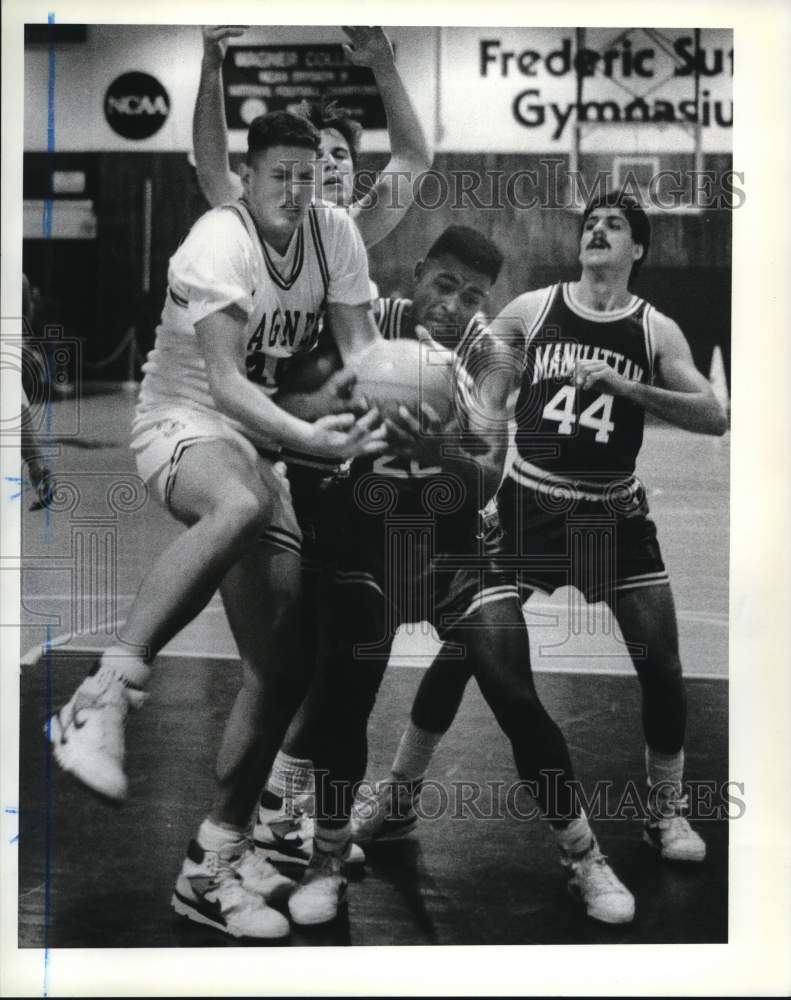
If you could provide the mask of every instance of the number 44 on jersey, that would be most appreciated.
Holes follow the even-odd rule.
[[[601,394],[577,417],[575,404],[577,389],[570,385],[563,385],[555,395],[546,404],[543,411],[543,419],[558,424],[558,433],[572,435],[575,422],[579,419],[579,425],[596,431],[594,440],[599,443],[606,443],[615,427],[614,421],[610,420],[614,397],[610,394]]]

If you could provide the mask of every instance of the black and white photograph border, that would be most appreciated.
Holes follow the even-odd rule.
[[[746,6],[728,3],[565,3],[543,8],[499,1],[493,5],[381,3],[375,12],[361,3],[276,5],[258,3],[42,4],[6,0],[3,5],[2,320],[2,699],[1,995],[784,995],[791,991],[789,871],[789,596],[789,410],[785,385],[789,364],[788,198],[790,9],[779,0]],[[187,632],[154,682],[150,742],[142,712],[130,720],[130,798],[120,811],[87,797],[46,752],[40,706],[63,704],[99,650],[115,638],[102,625],[121,622],[145,570],[138,548],[154,556],[175,534],[136,474],[126,444],[140,362],[136,327],[153,329],[158,317],[140,312],[102,360],[113,381],[131,383],[116,405],[90,388],[96,359],[52,315],[43,353],[58,401],[57,432],[43,419],[39,460],[19,433],[20,384],[26,377],[21,311],[25,212],[47,209],[47,192],[23,190],[25,70],[23,24],[194,25],[194,56],[179,66],[184,92],[197,90],[201,25],[220,20],[255,25],[306,26],[309,42],[344,40],[328,13],[349,25],[378,19],[399,46],[399,26],[485,25],[492,41],[512,29],[614,31],[638,17],[657,31],[732,31],[735,54],[732,173],[732,307],[714,303],[732,335],[692,352],[732,419],[725,438],[709,439],[649,424],[640,463],[676,595],[689,703],[688,770],[698,809],[720,805],[720,824],[698,824],[712,852],[701,873],[666,876],[631,845],[644,792],[639,690],[630,669],[610,669],[616,640],[604,618],[562,598],[526,605],[532,644],[549,623],[586,613],[589,634],[576,636],[548,673],[534,662],[539,693],[566,736],[589,803],[598,791],[602,848],[636,895],[657,892],[636,935],[596,931],[570,911],[546,830],[530,814],[530,799],[509,793],[516,776],[507,742],[478,691],[471,690],[426,782],[419,829],[409,840],[373,850],[370,876],[350,876],[348,923],[337,932],[293,934],[290,948],[246,948],[241,962],[192,924],[180,931],[167,902],[190,831],[211,794],[213,755],[238,677],[226,667],[236,654],[219,604],[209,606],[210,627]],[[394,666],[386,675],[372,719],[369,778],[385,777],[399,738],[426,655],[426,631],[402,632]],[[555,241],[544,280],[538,252],[526,250],[529,272],[505,270],[492,315],[521,291],[575,275],[575,252]],[[392,247],[370,255],[373,279],[384,273],[384,293],[397,297],[411,289],[411,267],[401,267]],[[201,715],[207,734],[177,761],[166,735],[184,725],[185,709]],[[149,265],[157,250],[145,237],[151,194],[134,203],[118,177],[114,187],[142,228],[134,237]],[[501,863],[509,875],[453,894],[472,855],[492,849],[492,862],[471,866],[484,875]],[[696,264],[728,270],[731,255],[708,232],[691,252],[711,255]],[[73,582],[75,546],[95,547],[81,567],[102,563],[110,578]],[[22,572],[65,581],[62,608],[22,580]],[[362,146],[364,166],[381,169],[389,147],[382,127]],[[129,929],[156,905],[163,909],[161,940]],[[118,831],[135,838],[135,885],[124,884],[125,848]],[[531,79],[492,61],[514,93],[531,88]],[[404,241],[409,253],[438,233],[413,223]],[[581,691],[573,665],[587,655],[596,684]],[[482,147],[458,175],[500,164]],[[55,218],[49,201],[49,226],[96,225],[89,215]],[[522,133],[538,134],[518,117],[537,114],[532,100],[510,110]],[[243,158],[245,132],[239,127],[230,134],[231,161]],[[167,125],[189,136],[192,107],[184,108]],[[85,498],[108,501],[104,518],[78,509]],[[701,138],[679,133],[694,170]],[[423,934],[411,937],[397,926],[405,907]],[[524,825],[527,860],[515,866],[511,855]],[[41,650],[63,654],[55,681]],[[353,928],[355,893],[370,930]],[[438,95],[420,112],[438,125]],[[715,81],[706,92],[712,121],[719,92]],[[597,138],[590,136],[587,164],[597,165]],[[673,211],[663,204],[648,214],[653,224]],[[586,136],[581,128],[574,147],[584,157]],[[613,774],[611,787],[586,782]],[[162,786],[152,797],[146,771]],[[616,718],[619,745],[607,745]],[[111,471],[95,454],[109,451]],[[145,527],[133,522],[146,504]],[[705,302],[689,313],[706,318]]]

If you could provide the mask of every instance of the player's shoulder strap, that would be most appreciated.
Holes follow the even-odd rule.
[[[374,315],[375,321],[385,340],[395,340],[400,339],[407,334],[405,327],[405,319],[411,306],[411,300],[400,298],[393,298],[381,297],[374,302]]]
[[[641,299],[642,313],[642,323],[646,352],[649,364],[649,381],[653,382],[656,374],[657,343],[662,334],[662,325],[667,324],[675,324],[674,320],[659,310],[646,300]]]
[[[478,350],[483,343],[490,335],[486,324],[485,317],[478,312],[469,321],[456,348],[456,352],[464,365],[465,359]]]
[[[535,290],[532,294],[536,301],[536,311],[528,326],[527,333],[527,346],[546,321],[548,315],[555,301],[561,294],[564,283],[559,282],[547,287]]]
[[[330,273],[320,219],[320,215],[314,202],[309,207],[307,212],[309,228],[324,288],[325,299],[326,297],[330,281]]]
[[[237,199],[237,200],[226,202],[216,208],[217,211],[229,212],[238,219],[253,241],[257,242],[259,238],[255,223],[247,207],[242,201]]]
[[[556,284],[524,293],[510,304],[515,306],[515,313],[510,315],[510,307],[506,307],[497,319],[504,318],[506,322],[504,331],[496,322],[494,332],[497,339],[507,344],[511,351],[521,355],[523,364],[527,363],[533,341],[546,322],[551,310],[561,293],[562,283]]]

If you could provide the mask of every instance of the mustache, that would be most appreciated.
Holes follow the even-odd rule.
[[[587,248],[596,248],[600,247],[605,248],[609,248],[610,245],[604,237],[594,237],[588,242]]]

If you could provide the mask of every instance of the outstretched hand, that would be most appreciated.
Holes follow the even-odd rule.
[[[443,457],[443,446],[452,441],[459,429],[458,422],[453,418],[445,423],[428,403],[421,403],[419,416],[403,405],[399,407],[398,414],[388,418],[385,423],[391,451],[403,458],[416,461],[419,465],[427,467],[440,465]]]
[[[384,454],[388,449],[385,426],[381,421],[379,412],[375,407],[358,419],[350,413],[320,417],[313,425],[313,438],[310,448],[311,452],[342,461],[364,455],[373,456]]]
[[[343,49],[348,60],[356,65],[367,67],[375,71],[393,63],[394,57],[392,46],[382,27],[343,26],[343,30],[349,39],[351,44],[344,44]]]
[[[225,56],[230,38],[239,37],[247,30],[247,26],[231,25],[221,25],[217,26],[204,26],[202,30],[204,51],[204,57],[221,65]]]
[[[368,410],[367,400],[356,392],[357,374],[352,369],[342,368],[331,375],[317,392],[317,402],[323,415],[351,412],[360,417]]]

